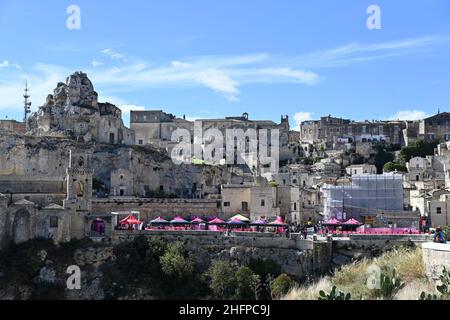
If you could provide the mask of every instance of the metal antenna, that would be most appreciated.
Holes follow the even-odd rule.
[[[30,112],[31,114],[31,106],[32,104],[30,100],[29,102],[30,95],[28,94],[29,90],[27,84],[27,80],[26,82],[26,86],[24,92],[24,115],[23,122],[25,123],[27,119],[27,116]]]

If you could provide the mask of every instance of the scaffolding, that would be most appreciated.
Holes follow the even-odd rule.
[[[358,219],[362,216],[375,216],[381,212],[391,213],[403,210],[403,175],[395,173],[378,175],[359,175],[353,176],[351,184],[343,185],[337,185],[325,184],[322,188],[322,192],[324,200],[324,215],[326,219],[331,218],[345,219],[354,218]]]

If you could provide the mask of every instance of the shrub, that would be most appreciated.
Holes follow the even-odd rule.
[[[420,140],[414,143],[414,144],[410,146],[402,147],[400,154],[402,158],[405,162],[407,162],[413,157],[424,157],[428,155],[432,155],[434,154],[434,150],[439,143],[439,140],[436,140],[429,142],[430,141]]]
[[[224,299],[226,300],[235,299],[235,295],[237,287],[235,279],[235,267],[230,263],[226,261],[214,260],[209,268],[205,274],[210,278],[209,287],[211,291],[214,298],[219,299]]]
[[[401,172],[407,172],[407,170],[406,166],[393,162],[388,162],[383,166],[383,170],[386,172],[398,171]]]
[[[283,296],[287,294],[294,286],[295,285],[295,281],[290,278],[287,274],[280,274],[273,282],[271,288],[271,294],[273,299],[279,299]]]
[[[240,300],[249,300],[255,298],[254,292],[252,286],[252,282],[255,275],[250,268],[243,266],[245,267],[240,267],[237,271],[235,275],[236,288],[236,292],[235,297]]]
[[[450,241],[450,225],[447,225],[443,227],[443,230],[446,236],[447,241]]]
[[[166,251],[160,258],[160,262],[162,271],[165,275],[174,280],[181,280],[193,277],[194,270],[194,266],[193,262],[187,253],[182,242],[177,241],[169,244]]]

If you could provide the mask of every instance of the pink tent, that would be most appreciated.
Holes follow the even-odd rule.
[[[361,223],[355,219],[353,218],[350,219],[343,224],[350,225],[361,225]]]
[[[128,216],[120,221],[120,224],[139,224],[142,222],[138,220],[138,219],[131,215]]]
[[[201,223],[206,222],[200,218],[199,219],[198,217],[194,219],[190,222],[195,223]]]
[[[178,216],[176,217],[169,222],[173,223],[187,223],[189,222],[181,217]]]
[[[225,224],[224,220],[218,219],[220,218],[216,218],[208,222],[211,224]]]
[[[281,216],[278,216],[275,221],[274,221],[268,224],[271,225],[285,225],[285,224]]]
[[[333,219],[330,219],[323,224],[327,225],[336,225],[340,224],[340,221],[335,218],[331,218]]]
[[[168,221],[160,217],[157,217],[157,218],[149,222],[152,223],[168,223]]]

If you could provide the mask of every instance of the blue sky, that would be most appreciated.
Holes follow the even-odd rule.
[[[100,96],[99,101],[108,101],[122,107],[127,126],[129,109],[162,109],[180,116],[184,114],[192,118],[208,118],[249,113],[251,119],[269,119],[279,121],[281,114],[289,114],[291,126],[295,128],[301,120],[318,118],[327,114],[359,120],[399,118],[419,118],[450,109],[450,1],[442,0],[412,1],[350,0],[332,1],[243,0],[85,1],[78,0],[64,1],[0,0],[0,118],[22,119],[22,92],[25,79],[30,83],[34,110],[44,102],[45,96],[70,74],[79,69],[87,72]],[[368,5],[377,4],[381,10],[381,30],[369,30],[366,25]],[[77,4],[81,10],[81,30],[70,30],[66,27],[67,7]]]

